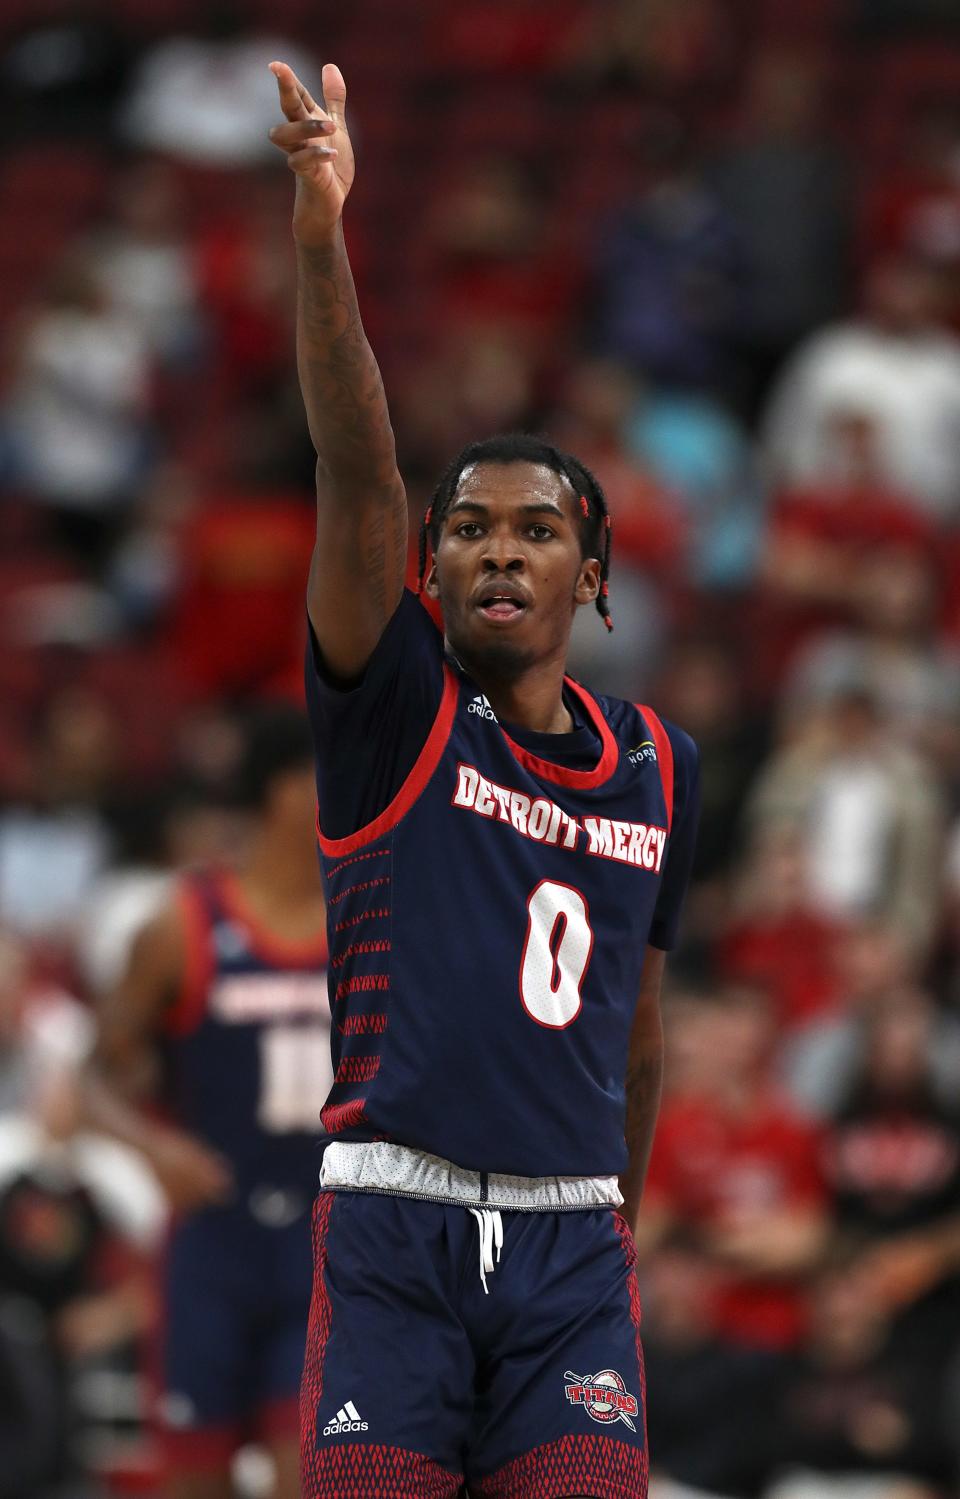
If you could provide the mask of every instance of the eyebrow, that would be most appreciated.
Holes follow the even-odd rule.
[[[519,514],[526,516],[547,513],[564,520],[568,519],[563,510],[554,502],[541,501],[528,503],[519,507]],[[447,514],[468,510],[484,514],[489,514],[489,506],[482,502],[463,498],[455,501],[448,508]]]

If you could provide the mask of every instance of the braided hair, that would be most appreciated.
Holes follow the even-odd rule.
[[[468,444],[447,467],[431,497],[420,524],[418,559],[418,594],[422,591],[427,572],[428,548],[435,553],[439,543],[444,517],[455,495],[464,470],[479,463],[509,463],[523,462],[546,467],[566,479],[578,499],[582,513],[581,536],[583,557],[596,557],[600,562],[600,587],[596,601],[596,607],[608,631],[614,629],[607,595],[611,548],[611,524],[604,493],[594,474],[577,459],[532,434],[518,432],[502,434]]]

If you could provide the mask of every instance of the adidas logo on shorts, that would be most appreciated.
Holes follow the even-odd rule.
[[[324,1436],[354,1432],[367,1431],[370,1423],[361,1419],[360,1414],[352,1401],[347,1401],[337,1414],[323,1429]]]

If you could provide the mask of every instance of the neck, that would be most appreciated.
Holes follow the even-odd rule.
[[[244,888],[266,890],[279,905],[317,897],[320,886],[318,865],[315,850],[303,839],[297,839],[297,847],[293,849],[288,832],[263,825],[254,836],[238,876]]]
[[[473,666],[469,660],[460,655],[461,664],[485,694],[498,720],[537,732],[552,733],[566,733],[573,729],[573,719],[563,700],[564,660],[560,658],[536,663],[513,672],[498,673],[489,663]]]

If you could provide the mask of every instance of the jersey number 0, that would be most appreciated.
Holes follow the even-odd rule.
[[[581,990],[592,952],[593,938],[587,901],[577,888],[546,879],[535,887],[527,902],[528,924],[521,960],[519,982],[521,1000],[529,1016],[540,1025],[553,1029],[564,1029],[575,1020],[582,1006]]]

